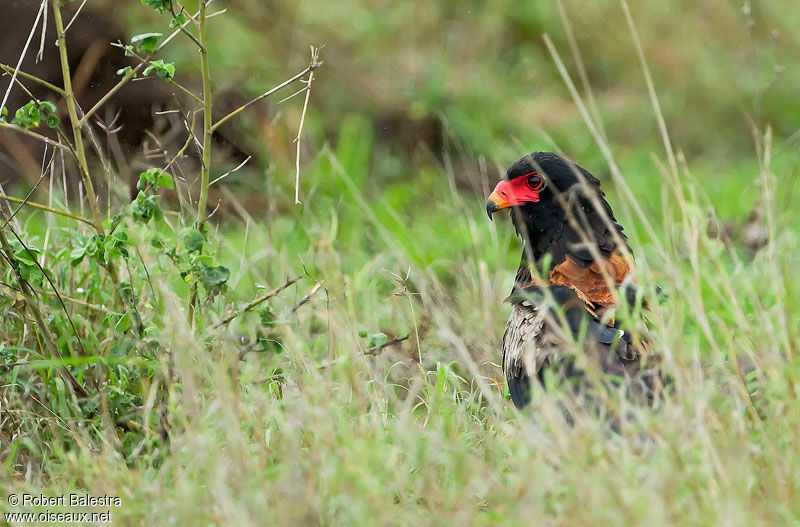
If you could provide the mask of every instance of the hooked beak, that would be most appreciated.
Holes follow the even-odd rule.
[[[495,188],[487,200],[486,205],[486,210],[490,220],[492,219],[492,214],[502,209],[522,204],[513,198],[513,191],[508,181],[501,181]]]
[[[504,203],[496,191],[492,193],[487,200],[486,204],[486,208],[487,214],[490,220],[492,220],[492,214],[503,208],[507,207],[509,205],[504,205]]]

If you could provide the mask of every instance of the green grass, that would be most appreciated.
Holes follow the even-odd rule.
[[[561,423],[553,394],[542,394],[528,411],[516,412],[492,379],[499,379],[499,341],[508,308],[500,302],[510,286],[518,248],[508,221],[487,222],[480,201],[449,189],[447,173],[440,173],[423,205],[416,199],[394,209],[375,193],[356,192],[312,200],[294,217],[266,217],[248,224],[246,239],[235,222],[220,230],[221,260],[233,269],[240,299],[258,296],[257,283],[270,288],[307,265],[310,273],[324,281],[325,290],[291,316],[286,312],[314,283],[307,279],[271,303],[279,321],[272,334],[281,347],[238,357],[243,348],[236,335],[254,338],[260,324],[256,315],[241,317],[229,331],[192,332],[167,273],[154,273],[156,287],[164,287],[160,344],[171,351],[175,378],[166,403],[171,432],[168,446],[153,438],[127,460],[100,439],[103,434],[45,413],[4,383],[4,465],[11,475],[2,482],[3,493],[86,491],[121,496],[124,506],[114,510],[114,522],[197,524],[297,524],[520,523],[536,518],[547,524],[788,524],[797,521],[798,460],[792,446],[798,441],[797,313],[791,306],[800,291],[791,270],[800,265],[794,212],[777,211],[775,236],[768,247],[755,254],[724,246],[704,235],[705,203],[691,191],[682,210],[673,192],[666,195],[667,216],[649,215],[661,239],[634,248],[649,280],[654,279],[670,293],[670,300],[659,309],[653,337],[677,388],[658,410],[630,409],[640,417],[619,434],[608,433],[602,421],[583,414],[573,428]],[[361,329],[412,337],[377,357],[365,357]],[[746,384],[747,398],[730,364],[731,356],[750,353],[759,370]],[[146,385],[129,389],[143,398],[130,409],[135,420],[157,389]],[[406,277],[411,297],[392,295],[397,285],[387,270]],[[331,172],[329,181],[345,185],[351,167],[342,166],[341,179]],[[34,370],[22,368],[14,374],[36,385]],[[320,159],[313,167],[320,177],[332,165]],[[164,356],[145,363],[162,370],[169,361]],[[751,396],[759,417],[748,414],[746,402]],[[133,371],[138,367],[123,357],[120,365]],[[615,194],[610,200],[621,211],[623,199]],[[150,248],[140,246],[147,262]]]
[[[753,86],[730,85],[719,97],[707,86],[734,76],[737,60],[717,60],[687,24],[709,13],[685,12],[681,17],[639,13],[646,55],[658,57],[653,65],[674,143],[687,155],[669,170],[629,39],[610,33],[584,56],[597,87],[609,141],[623,179],[617,182],[551,66],[531,35],[554,31],[558,50],[567,50],[557,12],[508,1],[518,18],[476,5],[471,17],[444,1],[439,8],[412,3],[382,18],[354,2],[326,26],[329,7],[298,7],[298,27],[311,31],[354,26],[334,41],[309,118],[314,159],[304,159],[300,207],[292,207],[292,170],[267,151],[272,170],[266,178],[257,169],[232,175],[225,219],[213,224],[205,252],[232,271],[225,288],[198,288],[202,324],[194,328],[187,313],[192,279],[181,236],[195,213],[162,199],[165,218],[144,224],[125,214],[121,226],[129,236],[129,265],[117,258],[121,281],[130,283],[131,296],[123,302],[114,297],[108,277],[90,257],[71,266],[69,252],[89,232],[61,218],[23,210],[12,224],[28,243],[41,247],[61,293],[99,306],[70,303],[69,313],[86,350],[81,349],[61,306],[47,294],[41,304],[67,360],[48,360],[29,314],[9,286],[0,293],[0,511],[7,511],[7,495],[83,493],[120,496],[123,506],[110,510],[119,525],[520,525],[790,525],[800,523],[800,404],[799,215],[795,206],[796,147],[785,140],[798,125],[782,83],[766,95],[764,121],[776,121],[774,137],[765,125],[754,133],[761,150],[744,147],[749,130],[736,106]],[[559,409],[567,394],[537,389],[533,405],[521,412],[514,409],[501,382],[500,343],[521,246],[507,217],[489,223],[484,212],[485,195],[499,178],[497,168],[553,143],[601,178],[615,213],[629,234],[643,284],[659,284],[670,298],[652,306],[650,336],[675,389],[656,409],[633,407],[615,393],[605,399],[633,417],[616,433],[590,412],[574,409],[575,425],[565,425]],[[443,152],[404,151],[375,129],[381,109],[399,105],[412,114],[435,114],[446,123]],[[362,105],[334,85],[353,66],[372,65],[385,91]],[[300,273],[300,282],[220,330],[209,327],[225,314]],[[233,14],[231,46],[238,50],[279,36],[248,33],[266,11],[242,1],[253,10],[250,21]],[[614,3],[599,2],[573,16],[578,34],[599,35],[589,22],[619,16]],[[730,6],[720,4],[712,32],[730,45],[744,32]],[[753,209],[770,237],[765,248],[748,249],[741,233]],[[466,46],[441,47],[430,29],[483,42],[471,71]],[[87,400],[74,401],[55,371],[65,363],[92,392]],[[532,98],[506,80],[536,66],[543,92]],[[362,331],[410,338],[371,356]],[[235,202],[247,193],[265,193],[276,207],[247,212]],[[421,34],[400,46],[394,63],[380,62],[416,16]],[[759,23],[788,24],[799,12],[788,8],[757,11]],[[669,77],[674,60],[707,65],[702,74]],[[709,236],[708,224],[718,221],[731,228],[730,241]],[[211,58],[221,68],[234,57],[220,41]],[[411,64],[423,64],[425,83],[402,79]],[[657,39],[661,16],[675,48]],[[550,101],[567,112],[562,120],[544,110]],[[297,306],[319,280],[323,286],[307,303]],[[138,336],[131,306],[135,306],[145,330]],[[3,284],[15,285],[15,273],[4,267]],[[269,69],[277,51],[256,66]],[[611,86],[613,76],[636,86]],[[507,63],[492,59],[510,50]],[[490,160],[485,171],[478,151]]]

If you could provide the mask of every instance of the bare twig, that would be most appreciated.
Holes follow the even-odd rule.
[[[139,64],[126,73],[117,84],[104,95],[103,95],[99,101],[86,112],[81,120],[81,125],[85,124],[92,115],[101,107],[135,76],[142,67],[142,64]]]
[[[169,79],[168,83],[175,86],[195,100],[195,101],[203,105],[203,99],[198,96],[192,91],[181,84],[177,82],[173,79]]]
[[[204,232],[211,162],[211,146],[213,134],[212,119],[213,100],[212,95],[210,70],[207,49],[207,12],[207,3],[201,0],[199,17],[200,27],[200,55],[202,80],[203,120],[203,140],[200,190],[198,201],[196,221],[196,227],[200,232]]]
[[[44,49],[45,45],[46,32],[47,28],[47,15],[48,11],[46,7],[46,0],[41,0],[44,7],[43,12],[43,18],[41,31],[39,48],[35,59],[37,63],[43,60]]]
[[[199,31],[200,25],[198,20],[196,19],[197,15],[193,16],[189,14],[186,10],[185,6],[175,0],[171,0],[171,3],[176,3],[180,9],[179,13],[183,13],[186,14],[190,22],[194,24]],[[173,9],[173,5],[170,5],[170,8]]]
[[[4,128],[12,130],[29,136],[39,140],[45,143],[61,149],[70,150],[68,146],[54,141],[47,137],[26,129],[22,127],[6,122],[0,121],[0,128]]]
[[[60,4],[59,0],[51,0],[54,17],[54,21],[58,36],[58,46],[65,94],[64,98],[68,111],[72,128],[76,156],[86,192],[95,228],[98,234],[104,234],[93,184],[86,157],[81,129],[82,124],[77,115],[77,106],[72,88],[72,81]]]
[[[240,315],[256,307],[267,300],[277,295],[301,279],[303,275],[299,275],[294,278],[288,280],[282,285],[255,299],[242,308],[235,311],[213,326],[212,329],[216,329],[227,324]]]
[[[10,221],[13,219],[22,208],[23,206],[27,204],[30,198],[46,175],[46,171],[43,171],[39,179],[36,183],[31,189],[23,200],[19,204],[18,206],[10,215],[5,221],[0,229],[5,229]],[[53,160],[55,157],[53,154]]]
[[[278,85],[265,92],[229,113],[212,126],[212,130],[216,130],[220,126],[249,107],[257,102],[262,100],[283,88],[299,80],[307,74],[323,64],[320,62],[312,62],[307,68]]]
[[[75,21],[88,0],[83,0],[83,1],[76,11],[72,18],[69,22],[64,29],[64,33],[66,33]]]
[[[202,52],[205,52],[205,46],[186,28],[184,24],[178,26],[179,30],[182,32],[196,44]],[[169,4],[169,8],[173,17],[177,17],[177,14],[174,9],[173,3],[170,0]],[[181,7],[181,12],[185,11],[185,7]]]
[[[409,339],[410,333],[402,337],[392,339],[380,345],[374,346],[366,349],[364,352],[365,355],[375,355],[379,352],[385,348],[399,343]]]
[[[164,169],[166,171],[176,162],[189,146],[191,143],[193,138],[195,138],[193,131],[195,123],[196,114],[193,113],[192,117],[192,121],[191,126],[184,120],[188,133],[187,138],[184,144],[168,162]]]
[[[312,288],[307,295],[300,300],[297,304],[290,309],[289,314],[290,315],[294,314],[298,309],[309,301],[318,291],[322,286],[322,282],[317,282]]]
[[[2,114],[2,110],[4,109],[9,96],[15,82],[16,78],[33,36],[39,23],[39,21],[46,6],[46,0],[42,0],[40,7],[33,25],[27,39],[22,51],[8,87],[0,104],[0,114]]]
[[[281,104],[307,91],[308,87],[306,86],[297,91],[290,95],[280,100],[277,104]]]
[[[314,69],[311,69],[306,84],[306,88],[304,104],[301,116],[301,120],[298,129],[298,133],[295,139],[296,147],[296,163],[295,186],[295,204],[300,204],[299,197],[300,158],[301,144],[300,140],[304,124],[311,92],[311,86],[314,76]],[[319,64],[318,63],[319,48],[311,46],[311,65]]]
[[[108,314],[116,315],[120,316],[125,314],[111,310],[100,305],[91,303],[87,301],[67,296],[63,294],[59,293],[61,299],[71,303],[85,307],[89,309]],[[44,290],[34,289],[35,293],[45,295],[54,296],[57,294],[53,292]]]
[[[34,96],[32,92],[25,87],[25,85],[18,79],[12,79],[13,81],[17,83],[19,87],[23,90],[30,99],[34,101],[38,104],[42,103],[41,102],[38,98]]]
[[[213,185],[226,177],[231,174],[239,170],[252,159],[252,156],[248,156],[244,161],[237,166],[231,170],[220,176],[209,183],[209,187],[213,186]]]
[[[64,90],[40,78],[33,75],[27,73],[21,70],[18,70],[4,63],[0,63],[0,69],[4,70],[5,72],[13,74],[17,70],[17,76],[22,77],[37,83],[62,96],[63,97],[65,95]]]
[[[155,51],[157,53],[179,34],[181,33],[181,29],[177,29],[172,33],[159,44]],[[185,28],[189,23],[193,23],[198,24],[196,18],[200,15],[200,11],[197,11],[194,15],[190,16],[188,20],[181,26]],[[222,9],[222,10],[212,13],[206,15],[206,18],[209,19],[226,13],[228,9]],[[209,0],[206,2],[206,6],[210,6],[214,0]]]

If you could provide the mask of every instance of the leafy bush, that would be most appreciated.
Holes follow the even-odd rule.
[[[170,13],[170,27],[177,27],[170,39],[180,34],[197,47],[204,78],[202,94],[196,94],[177,82],[174,63],[156,57],[168,41],[161,32],[146,32],[133,37],[128,45],[120,45],[125,55],[137,59],[140,64],[120,69],[121,81],[114,91],[137,76],[150,74],[180,88],[197,103],[195,110],[205,115],[201,130],[188,129],[184,148],[164,165],[150,167],[139,173],[135,197],[127,203],[109,201],[109,209],[102,211],[93,187],[100,166],[113,178],[114,168],[94,137],[90,121],[104,101],[85,112],[76,104],[71,85],[72,70],[65,51],[67,44],[60,2],[52,2],[64,83],[63,90],[24,72],[24,78],[51,88],[69,115],[71,128],[60,121],[56,102],[33,100],[16,110],[14,119],[7,122],[8,109],[2,108],[3,124],[9,130],[28,134],[56,147],[79,166],[91,220],[64,208],[32,202],[36,187],[21,201],[6,195],[2,198],[20,204],[12,214],[3,213],[0,246],[5,257],[3,310],[13,315],[5,326],[0,378],[4,381],[4,397],[19,414],[18,428],[0,427],[0,436],[8,440],[3,450],[7,468],[16,469],[31,461],[51,463],[53,453],[73,450],[76,440],[88,448],[109,447],[125,459],[145,458],[158,465],[169,450],[171,436],[181,428],[171,417],[171,399],[183,391],[182,380],[173,374],[175,343],[168,331],[179,322],[166,319],[179,313],[186,328],[212,347],[213,329],[226,327],[240,315],[257,308],[266,318],[269,297],[242,303],[228,286],[232,271],[220,262],[220,241],[207,229],[207,199],[212,165],[211,146],[213,106],[206,38],[207,2],[192,17],[172,1],[142,1],[159,14]],[[195,142],[202,158],[198,188],[175,187],[176,163]],[[199,197],[194,210],[164,208],[164,194],[176,195],[182,190]],[[66,433],[45,430],[36,420],[42,411],[69,424]],[[17,223],[18,213],[28,205],[52,215],[46,221],[31,215],[22,226]],[[44,126],[56,131],[55,141],[34,132]],[[43,167],[42,180],[55,165],[57,157],[51,153],[49,167]],[[249,102],[220,120],[229,120],[255,101]],[[88,145],[99,158],[97,167],[91,166]],[[42,451],[30,438],[49,444],[51,451]],[[29,393],[42,408],[28,408]],[[304,73],[311,73],[319,64],[314,62]],[[30,447],[20,452],[20,440]],[[265,319],[264,327],[275,325]]]

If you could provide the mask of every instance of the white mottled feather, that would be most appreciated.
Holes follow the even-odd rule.
[[[546,319],[547,309],[544,304],[534,305],[525,300],[522,304],[515,304],[506,325],[502,343],[503,355],[503,370],[505,375],[519,377],[523,371],[532,377],[538,372],[548,359],[552,362],[558,350],[557,343],[552,332],[546,330]]]

